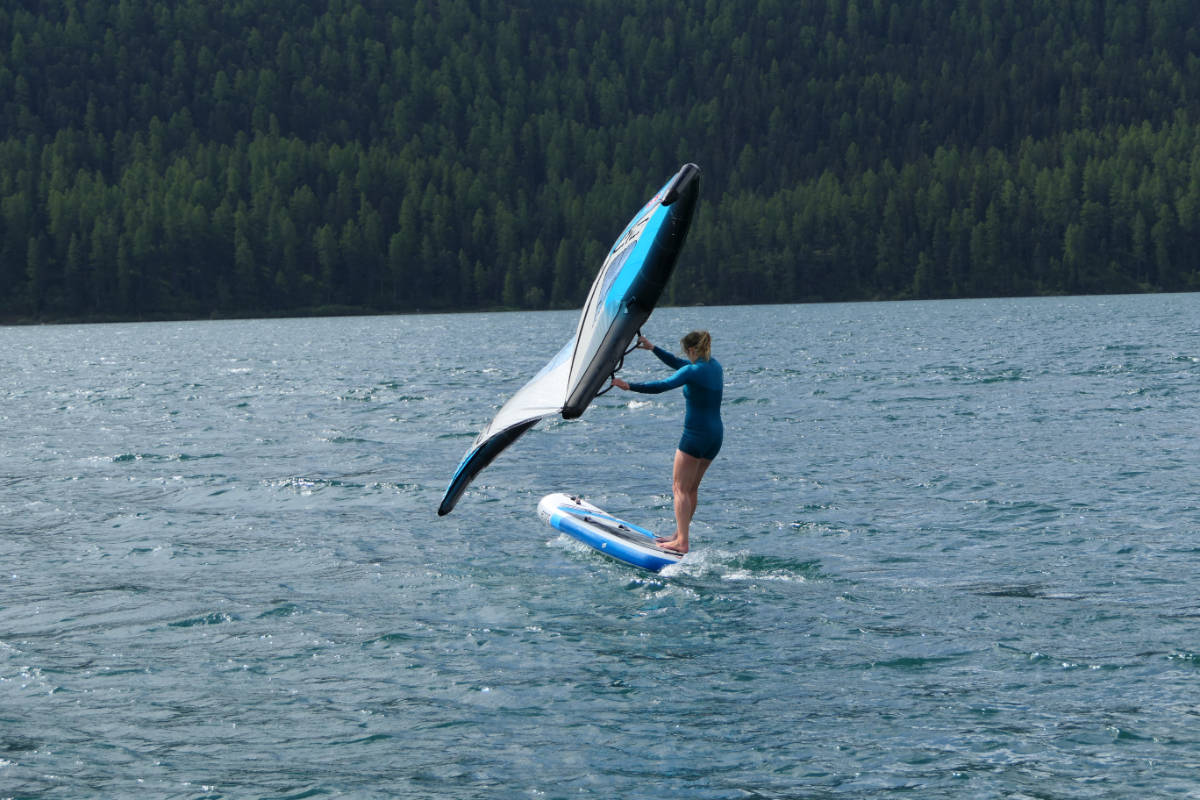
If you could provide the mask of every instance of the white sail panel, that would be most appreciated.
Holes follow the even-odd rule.
[[[480,447],[497,434],[527,422],[539,420],[560,413],[567,393],[567,383],[570,372],[570,357],[575,348],[575,339],[572,339],[531,379],[503,405],[489,425],[480,432],[473,445],[473,449]]]

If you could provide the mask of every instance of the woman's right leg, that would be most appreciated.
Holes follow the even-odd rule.
[[[673,484],[674,508],[677,528],[674,536],[662,542],[660,546],[682,553],[688,552],[690,523],[694,515],[698,502],[698,487],[712,460],[697,458],[677,449],[675,456],[673,471]]]

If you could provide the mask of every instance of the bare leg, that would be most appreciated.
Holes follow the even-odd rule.
[[[661,547],[683,553],[687,553],[689,549],[689,528],[698,503],[698,487],[705,473],[712,461],[708,459],[700,459],[677,450],[675,454],[673,473],[674,508],[677,528],[674,536],[660,542]]]

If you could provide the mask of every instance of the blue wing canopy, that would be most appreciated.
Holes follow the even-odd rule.
[[[630,342],[652,311],[673,270],[697,204],[700,169],[693,164],[686,164],[635,214],[611,248],[589,292],[574,335],[542,369],[503,405],[490,424],[481,431],[457,467],[438,509],[439,516],[450,512],[475,476],[539,420],[559,413],[567,420],[581,415],[616,369]]]

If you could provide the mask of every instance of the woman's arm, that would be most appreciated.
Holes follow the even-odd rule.
[[[695,369],[694,365],[684,361],[685,366],[681,367],[669,378],[657,381],[642,383],[627,383],[629,390],[641,393],[654,394],[661,393],[676,388],[687,383],[691,372]]]
[[[663,363],[675,369],[679,369],[688,366],[690,362],[671,353],[657,346],[653,346],[652,351]]]

